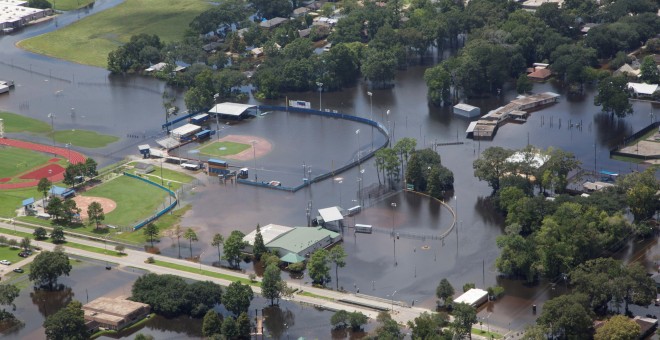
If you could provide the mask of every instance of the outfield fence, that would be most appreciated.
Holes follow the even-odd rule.
[[[140,228],[157,219],[171,210],[178,204],[178,199],[176,193],[168,188],[155,182],[149,180],[126,172],[122,173],[128,177],[132,178],[137,179],[146,183],[157,187],[167,192],[170,197],[173,197],[173,201],[163,209],[159,211],[155,214],[140,222],[133,227],[133,231],[139,230]]]

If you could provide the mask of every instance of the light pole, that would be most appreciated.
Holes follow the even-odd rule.
[[[370,119],[373,123],[373,103],[372,99],[373,97],[373,93],[371,92],[367,92],[368,95],[370,99]],[[372,124],[371,129],[372,133],[371,134],[371,150],[373,150],[373,126]]]
[[[202,259],[202,255],[206,252],[204,251],[200,253],[199,258],[199,265],[200,275],[202,272],[202,267],[201,269],[202,264],[201,257]]]
[[[255,173],[255,181],[256,183],[258,178],[257,174],[256,157],[256,150],[255,148],[256,140],[252,140],[251,142],[253,150],[254,169]]]
[[[322,111],[322,91],[323,83],[321,82],[316,82],[316,84],[319,88],[319,111]]]
[[[339,188],[339,205],[341,208],[342,202],[342,196],[341,185],[343,182],[343,178],[341,177],[337,177],[339,178],[335,178],[335,181],[340,185]]]
[[[397,292],[397,290],[395,290],[391,295],[387,295],[391,298],[391,308],[392,312],[394,311],[393,306],[393,300],[394,296]]]
[[[398,205],[394,202],[391,203],[392,211],[392,227],[393,247],[393,252],[395,264],[395,266],[397,265],[396,256],[396,239],[397,235],[394,232],[394,221],[395,209],[397,206]]]
[[[51,129],[52,143],[53,147],[55,146],[54,135],[54,121],[55,115],[53,113],[49,113],[47,117],[51,119]]]
[[[387,117],[388,131],[388,136],[390,140],[389,142],[391,147],[392,144],[392,140],[391,142],[392,137],[390,121],[389,118],[390,111],[389,108],[386,112]]]
[[[359,137],[360,129],[357,129],[355,133],[356,133],[357,139],[357,157],[358,165],[360,165],[360,148]]]

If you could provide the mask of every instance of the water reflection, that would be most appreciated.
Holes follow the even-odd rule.
[[[52,290],[48,290],[35,288],[30,294],[32,302],[38,309],[39,313],[46,318],[47,317],[55,313],[69,304],[73,299],[74,295],[73,290],[69,287],[59,284]]]
[[[271,336],[276,339],[280,339],[284,335],[288,335],[288,329],[295,327],[295,316],[293,312],[286,308],[283,309],[278,306],[270,306],[262,309],[264,320],[264,324]]]

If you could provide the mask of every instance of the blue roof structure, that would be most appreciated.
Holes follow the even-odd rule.
[[[614,176],[618,176],[619,174],[617,173],[605,170],[600,170],[599,173],[603,175]]]
[[[210,163],[218,164],[223,165],[227,165],[227,163],[226,161],[212,158],[211,158],[207,161]]]
[[[28,205],[32,204],[36,201],[35,200],[32,196],[31,198],[26,199],[22,201],[22,206],[24,207]]]
[[[53,195],[64,196],[68,196],[74,193],[75,193],[75,191],[71,189],[57,186],[52,186],[50,190],[49,189],[49,194]]]

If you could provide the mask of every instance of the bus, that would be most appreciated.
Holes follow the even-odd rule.
[[[372,227],[371,225],[359,224],[355,224],[355,232],[358,233],[366,233],[371,234],[372,232]]]

